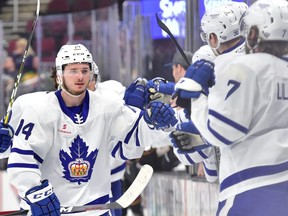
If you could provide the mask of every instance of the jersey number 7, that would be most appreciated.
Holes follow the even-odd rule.
[[[231,89],[229,90],[225,98],[225,100],[239,88],[240,84],[240,82],[233,80],[229,80],[227,84],[227,86],[232,85]]]

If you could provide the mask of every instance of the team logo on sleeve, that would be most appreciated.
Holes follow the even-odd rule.
[[[93,151],[88,154],[88,147],[81,137],[78,135],[73,141],[71,147],[69,147],[70,152],[69,153],[62,150],[60,151],[59,155],[62,166],[64,170],[63,172],[64,176],[63,177],[69,181],[72,182],[77,182],[80,186],[81,182],[87,182],[90,180],[93,169],[94,164],[96,160],[98,152],[98,150]]]

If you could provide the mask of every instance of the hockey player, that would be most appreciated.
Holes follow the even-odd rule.
[[[288,2],[283,0],[276,1],[258,0],[248,9],[241,23],[241,31],[246,38],[245,48],[247,55],[240,55],[236,58],[232,55],[223,55],[215,59],[215,83],[208,96],[200,92],[208,85],[208,81],[213,75],[213,65],[207,62],[199,62],[192,67],[189,76],[191,82],[190,89],[177,89],[188,94],[188,90],[193,95],[192,102],[193,111],[191,117],[193,122],[208,143],[219,147],[221,152],[220,173],[220,191],[217,215],[229,215],[262,216],[275,215],[282,216],[287,215],[288,209],[287,203],[288,199],[288,161],[287,157],[288,151],[287,99],[288,61]]]
[[[205,175],[208,182],[214,182],[218,179],[216,162],[214,158],[214,152],[213,148],[202,150],[204,151],[194,151],[191,153],[190,151],[182,150],[181,146],[178,142],[186,143],[191,141],[195,142],[199,142],[204,143],[199,136],[199,132],[197,130],[197,134],[192,134],[196,132],[191,131],[190,123],[186,121],[190,118],[189,114],[187,120],[187,111],[183,112],[182,105],[185,106],[187,101],[183,101],[182,104],[175,105],[175,101],[171,103],[175,106],[177,117],[179,123],[176,128],[176,131],[171,134],[171,140],[174,146],[174,152],[180,161],[185,165],[194,165],[199,163],[197,174],[199,176]],[[178,51],[173,57],[172,63],[173,75],[175,82],[163,82],[164,79],[158,78],[148,81],[147,87],[148,95],[152,98],[158,97],[153,95],[155,92],[167,95],[173,95],[175,83],[179,81],[185,74],[186,70],[188,66],[182,55]],[[186,56],[192,63],[196,61],[201,59],[205,59],[212,62],[215,58],[215,54],[210,47],[211,46],[205,45],[201,47],[193,54],[191,52],[185,51],[184,52]],[[205,164],[203,168],[202,162]]]
[[[93,77],[88,86],[88,89],[92,91],[99,95],[105,95],[105,97],[113,98],[118,100],[122,100],[123,96],[124,96],[125,88],[122,84],[118,82],[113,80],[109,80],[104,82],[98,82],[100,77],[98,67],[93,61],[92,64],[92,70],[94,74]],[[116,201],[122,194],[122,177],[124,176],[125,168],[125,161],[118,160],[111,156],[110,160],[111,170],[111,192],[112,197],[110,198],[111,202]],[[17,114],[14,114],[9,126],[13,132],[12,126],[17,127],[20,116],[27,105],[30,101],[48,93],[49,92],[37,92],[32,94],[27,94],[18,98],[15,102],[13,106],[13,110],[17,110]],[[57,82],[57,75],[55,70],[51,76],[54,82],[55,89],[58,89],[59,86]],[[122,215],[121,209],[114,209],[114,216]],[[6,140],[7,139],[1,139],[0,144],[5,144]],[[4,158],[4,156],[8,158],[9,155],[7,150],[7,154],[1,154]],[[3,125],[0,125],[2,130]],[[8,147],[11,145],[7,145]]]
[[[193,55],[199,59],[194,59],[193,63],[199,60],[204,59],[211,62],[223,55],[242,55],[245,51],[245,46],[244,39],[240,34],[240,19],[248,8],[247,4],[240,2],[229,2],[206,12],[201,20],[201,31],[202,29],[201,37],[204,42],[208,43],[214,54],[214,59],[209,58],[207,55]],[[185,138],[181,137],[172,136],[172,141],[177,151],[176,154],[182,163],[186,165],[197,163],[202,160],[204,160],[205,174],[206,178],[209,182],[213,182],[218,179],[216,170],[219,170],[215,166],[219,166],[219,150],[214,147],[202,147],[197,151],[192,147],[199,142],[190,142],[196,138],[190,134],[186,134]],[[185,82],[188,78],[184,77],[176,84],[176,88],[182,85],[184,86],[190,84]],[[198,131],[191,122],[189,127],[191,131]],[[196,53],[201,51],[202,47],[201,47]],[[204,92],[208,92],[207,86]]]
[[[151,145],[156,137],[157,131],[150,130],[146,123],[153,124],[159,129],[169,121],[173,126],[177,121],[173,115],[173,110],[159,102],[151,103],[151,112],[154,114],[155,109],[159,110],[157,116],[150,116],[148,111],[126,106],[118,101],[103,97],[87,91],[88,85],[93,75],[91,71],[92,61],[92,55],[82,44],[76,45],[64,45],[57,54],[56,65],[58,82],[61,86],[61,90],[49,93],[30,101],[21,115],[19,124],[16,129],[11,152],[8,163],[8,173],[11,183],[15,185],[22,199],[21,207],[25,209],[31,209],[32,215],[60,215],[60,205],[69,206],[105,203],[109,201],[110,183],[110,172],[109,155],[122,159],[135,158],[140,157],[144,149],[143,141],[145,133],[145,145]],[[93,211],[93,215],[109,215],[108,210]],[[163,112],[168,113],[171,117],[163,119]],[[80,215],[88,215],[87,212]]]

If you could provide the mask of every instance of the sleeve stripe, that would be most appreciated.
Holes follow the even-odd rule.
[[[124,140],[125,143],[128,143],[134,131],[138,126],[140,120],[143,114],[144,113],[140,112],[139,116],[130,132],[129,132]]]
[[[195,163],[192,159],[188,154],[185,154],[186,159],[187,159],[190,164],[195,164]]]
[[[26,168],[39,169],[38,165],[36,164],[32,164],[18,163],[11,163],[7,165],[7,168]]]
[[[17,148],[13,148],[12,147],[11,152],[23,155],[30,155],[34,157],[38,162],[42,164],[43,163],[43,159],[38,155],[31,150],[25,150]]]
[[[249,168],[233,174],[222,181],[220,187],[220,191],[222,191],[229,187],[230,187],[238,183],[254,178],[265,176],[272,175],[287,171],[288,169],[288,161],[285,162],[280,164],[275,165],[263,166]]]
[[[229,145],[230,143],[231,145],[232,141],[230,141],[225,138],[218,133],[214,130],[212,128],[210,125],[210,120],[208,120],[207,125],[208,128],[211,133],[219,140],[225,144]]]
[[[115,157],[117,151],[119,151],[119,152],[121,159],[126,160],[127,160],[129,159],[125,157],[123,153],[122,143],[120,140],[113,149],[111,154],[112,154],[113,157]]]
[[[111,170],[111,175],[119,172],[125,169],[126,165],[126,162],[123,163],[123,164]]]
[[[206,173],[210,176],[218,176],[217,170],[212,170],[207,168],[205,164],[206,163],[202,163],[204,166]]]
[[[139,131],[138,133],[139,129],[137,126],[136,133],[136,146],[140,146],[139,135]]]
[[[34,157],[38,162],[42,164],[44,160],[38,155],[35,153],[34,152]]]
[[[197,152],[199,153],[199,155],[205,159],[209,158],[208,157],[202,150]]]
[[[209,115],[211,115],[223,122],[240,131],[244,133],[245,135],[248,131],[248,129],[235,122],[230,119],[227,118],[220,114],[215,111],[211,110],[209,110]]]
[[[11,150],[11,154],[13,152],[24,155],[34,155],[34,152],[31,150],[24,150],[17,148],[12,148]]]

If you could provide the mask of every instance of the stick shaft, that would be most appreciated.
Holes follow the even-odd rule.
[[[169,29],[160,19],[156,13],[156,15],[157,23],[160,28],[167,33],[174,44],[177,47],[178,51],[179,51],[189,67],[190,63],[191,65],[191,61],[189,61],[182,48],[179,44],[174,36]]]
[[[130,186],[121,197],[116,200],[116,202],[109,203],[103,204],[89,205],[83,206],[79,206],[61,207],[60,210],[61,214],[67,214],[81,212],[97,210],[115,209],[119,209],[128,207],[142,192],[145,188],[149,182],[152,176],[153,172],[153,168],[149,165],[145,164],[140,170],[138,174],[135,179]],[[19,215],[26,215],[30,211],[28,210],[13,210],[9,211],[0,211],[0,215],[10,216]]]
[[[15,100],[16,95],[21,78],[23,69],[24,69],[25,64],[28,51],[33,37],[37,22],[39,16],[40,4],[40,0],[37,0],[37,5],[36,14],[30,35],[25,48],[21,64],[18,72],[17,75],[16,81],[15,81],[13,90],[12,91],[10,98],[9,103],[6,114],[4,118],[4,124],[8,124],[10,116],[10,112],[12,108],[12,106]]]

